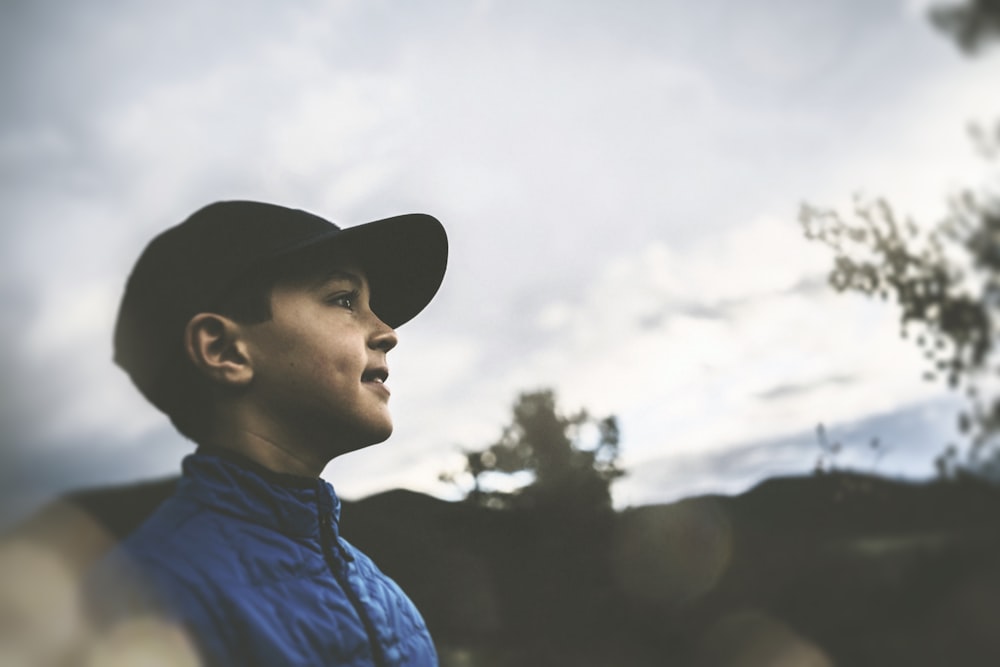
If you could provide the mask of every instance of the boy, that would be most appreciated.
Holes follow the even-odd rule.
[[[211,665],[436,665],[438,660],[423,619],[402,591],[338,533],[339,499],[319,474],[333,457],[385,440],[392,433],[386,356],[397,344],[395,329],[424,308],[440,286],[447,260],[447,239],[439,221],[427,215],[405,215],[344,229],[312,214],[260,202],[234,201],[211,204],[154,239],[142,253],[128,281],[115,330],[115,359],[147,399],[167,414],[178,429],[200,446],[185,462],[177,491],[99,567],[87,588],[104,623],[156,609],[182,625],[191,636],[203,663]]]

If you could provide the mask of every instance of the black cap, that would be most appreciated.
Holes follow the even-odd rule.
[[[195,314],[212,311],[229,291],[279,260],[295,258],[299,253],[329,249],[343,250],[365,270],[371,291],[371,309],[393,329],[410,320],[426,306],[438,290],[445,272],[448,250],[447,237],[438,219],[424,214],[402,215],[343,229],[319,216],[300,210],[254,201],[228,201],[210,204],[153,239],[141,254],[125,286],[114,335],[114,361],[128,373],[137,387],[155,405],[163,409],[165,398],[157,388],[169,365],[181,361],[184,328]]]

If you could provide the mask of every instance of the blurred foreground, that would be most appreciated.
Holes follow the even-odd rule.
[[[344,505],[341,534],[365,551],[408,592],[427,619],[445,667],[703,665],[1000,665],[1000,488],[972,480],[911,484],[868,476],[838,473],[810,477],[772,479],[737,497],[707,496],[606,514],[572,512],[571,508],[493,510],[470,503],[451,503],[403,490]],[[77,579],[90,563],[133,527],[172,489],[173,481],[81,492],[47,508],[13,531],[0,548],[0,665],[135,665],[136,646],[155,646],[156,665],[196,665],[183,633],[149,619],[139,619],[109,636],[90,637],[78,609]]]

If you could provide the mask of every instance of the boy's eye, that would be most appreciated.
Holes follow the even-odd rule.
[[[353,310],[355,306],[358,296],[356,292],[351,292],[349,293],[343,293],[332,296],[328,301],[331,304],[345,308],[349,310]]]

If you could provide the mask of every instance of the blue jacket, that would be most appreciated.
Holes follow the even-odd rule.
[[[177,491],[99,567],[89,589],[101,598],[97,604],[106,621],[135,612],[137,604],[165,611],[186,626],[209,666],[328,666],[423,667],[437,665],[435,649],[422,617],[407,596],[363,554],[337,534],[341,504],[332,487],[322,480],[276,474],[238,457],[200,452],[186,458]]]

